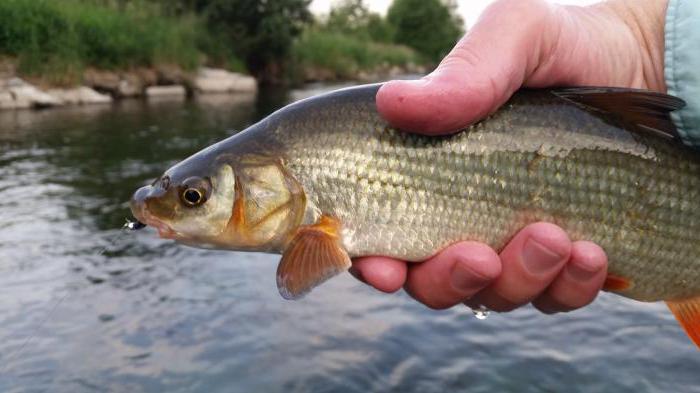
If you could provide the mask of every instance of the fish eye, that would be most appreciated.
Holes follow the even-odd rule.
[[[183,191],[182,195],[182,199],[186,205],[191,206],[196,206],[204,202],[204,196],[198,189],[194,188],[188,188]]]
[[[210,194],[211,186],[210,182],[206,179],[198,177],[191,177],[182,182],[180,189],[180,198],[185,205],[189,207],[195,207],[205,203]]]

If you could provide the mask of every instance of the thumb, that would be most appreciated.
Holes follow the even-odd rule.
[[[503,0],[495,3],[486,9],[476,24],[432,73],[419,80],[405,81],[391,81],[381,87],[376,97],[378,110],[387,121],[397,128],[429,134],[443,134],[455,131],[484,117],[498,108],[521,86],[525,78],[536,66],[549,39],[543,39],[547,32],[557,30],[546,26],[545,19],[556,23],[556,18],[550,18],[552,6],[543,1]]]

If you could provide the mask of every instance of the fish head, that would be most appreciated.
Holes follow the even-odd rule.
[[[300,224],[304,216],[305,198],[302,188],[288,173],[279,161],[258,157],[239,157],[234,160],[223,158],[210,160],[211,164],[203,164],[201,160],[186,160],[170,169],[152,183],[137,190],[131,200],[131,211],[138,220],[157,229],[161,237],[175,240],[185,244],[199,247],[254,251],[279,251]]]
[[[231,167],[225,164],[206,166],[199,165],[191,166],[183,162],[168,170],[151,184],[140,188],[133,195],[130,203],[132,212],[139,221],[157,229],[161,237],[186,242],[193,240],[202,240],[218,236],[224,231],[232,215],[232,208],[235,197],[235,176]]]

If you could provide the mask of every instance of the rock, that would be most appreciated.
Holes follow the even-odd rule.
[[[158,84],[158,77],[157,73],[153,70],[148,68],[140,68],[135,71],[136,76],[140,81],[143,86],[152,86]]]
[[[170,85],[168,86],[151,86],[146,89],[146,96],[150,98],[165,97],[186,97],[186,90],[184,86],[180,85]]]
[[[304,70],[303,75],[304,81],[308,82],[329,81],[333,81],[338,79],[338,75],[334,71],[321,67],[309,67]]]
[[[13,108],[48,107],[62,105],[62,101],[59,99],[41,90],[19,78],[12,78],[5,81],[5,91],[10,94],[15,104],[8,106]]]
[[[121,79],[118,74],[108,71],[89,69],[84,72],[83,79],[84,83],[89,86],[96,89],[112,93],[116,93],[119,87],[120,81]]]
[[[185,74],[181,68],[177,66],[173,65],[160,65],[156,67],[157,78],[158,84],[165,85],[177,85],[185,83],[187,78]]]
[[[8,91],[0,91],[0,109],[13,109],[16,107],[14,98],[10,92]]]
[[[133,74],[124,74],[119,84],[117,91],[117,95],[120,97],[133,97],[142,95],[143,91],[143,84],[141,80],[137,75]]]
[[[23,103],[18,106],[23,107],[25,102],[30,104],[28,106],[41,108],[46,107],[58,106],[64,104],[61,100],[36,88],[36,87],[29,85],[30,86],[19,87],[10,89],[10,93],[14,96],[16,103]]]
[[[89,87],[82,86],[77,88],[67,89],[53,89],[49,91],[49,94],[61,100],[66,104],[80,105],[89,104],[106,104],[112,102],[112,97],[108,95],[100,93]]]
[[[220,69],[201,68],[194,79],[193,84],[194,89],[199,93],[218,93],[247,92],[252,93],[257,91],[257,82],[253,77]]]
[[[402,74],[405,73],[404,69],[398,66],[393,66],[389,69],[388,74],[388,76],[392,78]]]
[[[0,78],[9,78],[15,75],[16,75],[16,66],[14,61],[8,60],[10,59],[0,57]]]

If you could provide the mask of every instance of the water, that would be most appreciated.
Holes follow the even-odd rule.
[[[475,317],[479,320],[483,320],[487,319],[490,314],[490,310],[488,310],[485,306],[481,305],[476,309],[472,309],[472,311]]]
[[[297,92],[265,92],[257,99],[212,97],[196,102],[127,102],[114,106],[0,113],[0,383],[0,391],[7,392],[328,392],[332,391],[471,392],[700,392],[700,357],[663,304],[645,304],[606,294],[586,309],[568,314],[545,317],[529,307],[507,314],[491,314],[487,320],[477,320],[466,306],[438,312],[426,309],[403,294],[383,295],[344,275],[328,282],[299,303],[281,300],[275,285],[276,256],[192,249],[159,239],[151,228],[118,235],[128,213],[127,200],[135,188],[150,181],[170,165],[201,148],[247,126],[283,103],[328,88],[316,85]]]

